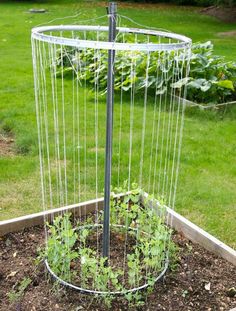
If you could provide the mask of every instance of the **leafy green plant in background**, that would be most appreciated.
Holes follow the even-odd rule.
[[[235,90],[236,86],[236,63],[230,62],[225,62],[224,57],[213,55],[213,45],[210,41],[203,43],[198,43],[193,45],[191,58],[190,65],[190,72],[188,81],[183,81],[186,83],[188,92],[187,95],[188,99],[200,103],[211,103],[215,104],[229,101],[236,100],[236,94]],[[175,84],[181,84],[181,80]]]
[[[146,2],[154,3],[158,3],[162,2],[167,3],[171,3],[179,5],[183,5],[198,6],[204,6],[204,7],[216,5],[229,7],[233,7],[236,6],[236,0],[160,0],[149,0]],[[143,0],[134,0],[134,2],[143,2]]]
[[[209,41],[204,43],[197,43],[192,46],[192,52],[190,60],[190,70],[189,77],[181,79],[181,73],[185,56],[183,52],[176,56],[171,51],[168,55],[164,52],[153,52],[149,54],[141,52],[125,51],[117,51],[116,58],[115,90],[118,91],[121,89],[125,92],[130,91],[134,83],[136,92],[148,87],[148,92],[159,95],[164,94],[171,89],[175,89],[175,95],[183,95],[183,88],[187,86],[187,99],[198,103],[209,104],[216,104],[236,100],[236,63],[232,62],[226,62],[222,56],[213,55],[213,44]],[[80,80],[86,80],[91,87],[98,82],[101,93],[105,94],[107,85],[107,51],[102,50],[96,53],[91,49],[82,50],[72,49],[64,49],[62,53],[60,51],[57,59],[58,75],[61,75],[63,69],[64,75],[73,74]],[[188,69],[184,66],[183,72]]]

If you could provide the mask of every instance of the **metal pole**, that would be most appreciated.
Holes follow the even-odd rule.
[[[107,106],[106,114],[106,144],[105,167],[105,176],[104,199],[104,208],[103,231],[103,257],[109,257],[110,239],[110,195],[111,173],[112,151],[112,142],[113,120],[113,115],[114,93],[114,69],[113,67],[115,55],[115,50],[108,50],[108,67],[107,90],[107,98],[106,102]],[[109,42],[114,42],[116,34],[116,20],[117,4],[114,2],[110,2],[108,7],[109,27]]]

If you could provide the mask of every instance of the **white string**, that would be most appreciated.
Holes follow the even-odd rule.
[[[130,112],[130,136],[129,155],[128,174],[128,191],[130,191],[131,181],[131,173],[132,157],[132,153],[133,135],[133,131],[134,113],[134,105],[135,87],[135,83],[131,82],[134,81],[135,81],[136,71],[136,57],[135,53],[132,53],[133,55],[131,62],[131,78],[130,76],[131,84],[131,93]],[[137,39],[137,35],[135,35],[136,41]]]
[[[163,180],[162,178],[164,178],[165,172],[164,170],[162,171],[163,158],[164,150],[165,129],[166,125],[166,118],[167,98],[167,90],[164,95],[164,114],[162,126],[162,133],[161,144],[160,159],[159,172],[158,189],[158,193],[161,193],[162,197],[164,197]],[[164,55],[164,61],[160,63],[161,69],[164,70],[164,88],[167,84],[168,80],[168,65],[170,54],[167,52],[165,52]],[[162,188],[161,185],[161,181],[162,183]],[[162,189],[162,190],[159,189],[163,188]]]
[[[187,89],[186,85],[185,85],[183,93],[183,100],[181,100],[181,96],[179,97],[178,104],[178,110],[180,106],[181,107],[182,107],[180,118],[180,124],[179,137],[178,146],[179,144],[177,159],[176,164],[177,162],[176,169],[176,175],[174,183],[174,187],[172,203],[172,208],[174,209],[176,193],[177,188],[177,184],[179,172],[180,157],[182,144],[182,140],[184,121],[185,99],[186,97]],[[185,76],[186,78],[189,74],[190,68],[190,56],[191,50],[189,49],[190,50],[185,49],[184,52],[184,58],[183,63],[184,61],[186,63]],[[175,141],[175,145],[177,145],[177,141]]]
[[[54,136],[54,153],[56,177],[56,207],[59,207],[59,202],[60,194],[59,190],[58,171],[58,162],[57,158],[56,135],[57,132],[56,127],[56,117],[55,98],[55,87],[54,70],[55,62],[53,50],[53,45],[49,45],[49,66],[50,70],[51,86],[51,92],[53,112],[53,116]]]
[[[75,52],[76,65],[72,60],[65,45],[60,45],[59,52],[60,64],[57,68],[58,52],[56,45],[49,44],[48,49],[36,41],[31,43],[33,48],[34,76],[36,91],[36,109],[38,124],[40,156],[40,167],[42,179],[43,205],[44,209],[49,205],[53,207],[54,197],[59,204],[67,204],[70,197],[68,180],[71,180],[69,172],[67,177],[67,151],[68,138],[66,134],[72,127],[72,138],[73,152],[72,157],[73,201],[81,200],[81,185],[80,140],[82,135],[83,153],[83,181],[84,185],[83,196],[86,200],[88,190],[87,169],[89,162],[87,158],[87,137],[90,133],[87,129],[87,107],[88,103],[87,92],[87,77],[80,64],[80,51]],[[183,118],[184,108],[180,99],[175,104],[175,97],[176,89],[171,89],[169,94],[154,94],[152,111],[148,109],[149,91],[149,68],[155,54],[148,51],[146,61],[141,140],[139,182],[139,187],[146,187],[144,180],[148,180],[148,192],[168,197],[168,205],[174,208],[179,167],[180,152],[182,140]],[[189,71],[183,72],[185,62],[178,61],[179,51],[173,54],[158,51],[156,67],[156,80],[154,88],[159,91],[159,78],[164,80],[162,88],[184,77]],[[135,83],[137,60],[137,53],[130,52],[131,63],[130,68],[131,87],[130,94],[128,162],[128,190],[130,190],[135,167],[133,151],[134,147],[134,121],[136,117],[135,100],[136,88]],[[101,60],[101,50],[94,49],[94,132],[95,154],[95,197],[98,198],[99,181],[98,160],[99,85]],[[123,63],[121,69],[122,76],[121,81],[118,141],[118,172],[117,181],[119,187],[122,181],[121,167],[123,137],[123,115],[126,111],[123,105]],[[70,88],[64,84],[64,72],[63,57],[67,57],[72,68],[72,83]],[[49,98],[51,98],[54,136],[54,152],[50,148],[51,140],[49,135],[50,125]],[[72,91],[72,124],[68,122],[68,112],[66,107],[68,95],[63,93],[67,90]],[[125,275],[127,255],[128,229],[127,229],[124,243],[123,266],[123,284],[125,284]],[[52,175],[54,171],[51,160],[53,152],[56,163],[56,191],[53,190]],[[150,159],[146,159],[146,146],[149,126],[151,131]],[[80,110],[80,83],[81,69],[83,74],[83,91],[82,114]],[[51,96],[49,95],[48,78],[46,71],[50,67]],[[59,66],[61,72],[60,87],[57,87],[57,70]],[[99,256],[99,233],[97,225],[97,256]],[[170,241],[166,240],[164,247],[168,254]],[[98,203],[96,203],[96,212],[95,223],[98,224]],[[64,169],[61,165],[60,154],[63,150]],[[148,166],[149,176],[145,178],[147,162]],[[86,66],[87,64],[87,50],[84,51]],[[175,55],[177,59],[172,66],[171,61]],[[139,276],[136,275],[136,285],[139,285]],[[146,276],[151,270],[146,266]],[[147,122],[149,113],[153,119]],[[137,226],[136,245],[138,242],[137,236],[139,228]],[[58,104],[58,96],[60,96],[60,110]],[[81,119],[83,123],[81,132],[80,125]],[[117,22],[122,22],[119,15]],[[173,220],[167,219],[168,225]],[[97,31],[97,41],[99,41],[99,35]],[[87,33],[83,33],[86,41]],[[185,59],[188,51],[185,49]],[[127,212],[130,207],[127,202]],[[72,31],[72,38],[76,37]],[[178,68],[178,75],[174,73]],[[138,38],[135,33],[135,42]],[[49,59],[49,67],[46,60]],[[115,40],[118,40],[118,33]]]
[[[97,234],[96,239],[97,246],[96,255],[97,258],[96,275],[98,270],[99,254],[99,237],[98,216],[98,201],[97,203],[98,195],[98,105],[99,97],[98,99],[99,89],[99,80],[100,54],[100,50],[94,50],[94,62],[95,60],[94,69],[94,93],[95,91],[94,100],[95,98],[94,106],[94,110],[95,128],[94,126],[95,138],[95,195],[96,199],[95,210],[95,223],[97,224],[96,231]],[[97,41],[99,41],[99,32],[97,32]],[[96,277],[95,275],[94,282]]]
[[[80,20],[79,23],[86,23],[96,21],[100,19],[107,18],[108,15],[104,15],[100,16],[93,18]],[[77,24],[77,22],[73,22],[75,23],[71,23],[73,24]],[[107,24],[107,21],[103,21],[106,22]]]
[[[34,85],[35,96],[36,112],[37,125],[38,135],[38,140],[39,158],[40,168],[41,182],[42,204],[43,210],[45,211],[46,210],[45,197],[44,176],[43,154],[42,152],[43,150],[41,136],[41,126],[40,105],[40,95],[39,97],[40,89],[40,85],[38,77],[39,76],[38,71],[39,71],[38,58],[38,41],[32,39],[31,44],[32,42],[32,53],[33,63]],[[48,235],[46,223],[48,221],[44,212],[44,229],[45,233],[46,251],[47,253],[48,247]]]
[[[157,97],[158,99],[157,92],[157,88],[159,79],[159,73],[158,66],[159,62],[160,52],[158,54],[158,60],[156,60],[156,81],[155,86],[154,105],[153,112],[152,131],[152,136],[150,154],[150,160],[149,169],[148,188],[148,193],[151,194],[151,188],[150,190],[151,184],[151,179],[153,175],[152,171],[153,153],[155,136],[156,122],[157,104]],[[154,195],[153,190],[152,188],[152,194]],[[154,56],[153,59],[154,60],[155,60]],[[154,182],[154,178],[153,176],[153,180]]]
[[[59,114],[58,95],[57,75],[57,70],[56,66],[57,66],[56,62],[57,56],[57,48],[56,44],[53,44],[54,49],[53,50],[53,54],[54,64],[53,68],[54,72],[53,71],[54,76],[55,86],[54,85],[55,93],[55,123],[56,133],[55,131],[56,140],[57,158],[56,156],[57,164],[56,162],[57,167],[59,182],[60,195],[59,206],[64,205],[64,191],[62,179],[61,166],[60,146],[60,129]]]
[[[160,82],[157,78],[156,83],[156,95],[158,98],[159,109],[158,110],[158,117],[156,133],[156,143],[155,147],[154,166],[154,172],[152,188],[152,192],[154,197],[158,198],[159,194],[156,190],[156,186],[157,166],[157,161],[159,153],[158,154],[159,148],[159,140],[161,124],[162,110],[162,101],[163,95],[162,93],[157,96],[157,85],[158,87]],[[157,77],[161,76],[161,80],[162,82],[164,78],[164,74],[160,67],[162,59],[161,60],[162,55],[160,51],[158,52],[157,67],[156,66],[157,73]],[[152,267],[146,267],[146,275],[150,274],[152,271]],[[152,214],[156,213],[153,207],[154,206],[151,206],[152,210]],[[161,37],[158,38],[159,44],[161,41]],[[159,74],[161,70],[161,74],[159,76]],[[165,85],[163,86],[161,87],[165,87]],[[152,272],[154,273],[156,272],[154,271]],[[161,235],[160,238],[161,240]]]
[[[39,77],[38,77],[40,82],[41,88],[40,87],[41,93],[41,107],[40,111],[41,115],[42,135],[43,133],[42,140],[43,152],[44,174],[44,183],[45,191],[46,209],[52,208],[52,195],[51,182],[50,163],[49,148],[48,137],[47,106],[46,80],[45,73],[45,64],[46,60],[44,48],[44,42],[43,42],[39,44],[39,69],[40,67]]]
[[[169,171],[171,147],[173,128],[174,130],[173,122],[174,108],[174,104],[173,99],[174,101],[173,92],[173,88],[171,91],[168,108],[168,120],[167,129],[166,142],[165,149],[164,170],[164,176],[163,180],[162,189],[163,197],[165,194],[165,196],[167,203],[170,197],[168,186],[168,171]],[[172,73],[171,81],[171,86],[175,81],[175,68],[176,63],[174,60],[174,66],[173,64],[172,72],[169,70],[170,74]],[[169,239],[165,239],[163,248],[166,254],[167,254],[166,250],[169,249],[170,238],[170,234],[168,238]],[[166,210],[162,208],[160,215],[160,216],[163,220],[164,216],[166,217]],[[166,221],[168,226],[168,215]]]
[[[146,121],[147,102],[148,87],[149,77],[149,71],[150,56],[150,52],[147,52],[147,61],[145,73],[145,82],[144,101],[143,118],[142,129],[142,133],[141,152],[140,168],[139,179],[139,185],[141,189],[142,187],[142,183],[143,165],[144,149],[145,139]]]
[[[45,134],[46,148],[48,172],[48,178],[49,194],[50,208],[53,208],[52,190],[51,171],[50,156],[49,143],[48,124],[48,110],[47,105],[48,107],[47,98],[47,85],[46,76],[45,72],[47,67],[46,62],[47,59],[45,47],[45,43],[44,42],[42,43],[43,55],[41,53],[41,48],[40,51],[40,63],[42,79],[43,105],[44,122],[45,126]]]
[[[76,58],[76,105],[77,133],[77,143],[76,147],[77,155],[77,181],[78,185],[77,186],[77,190],[78,202],[81,202],[81,181],[80,170],[81,166],[80,159],[80,114],[80,107],[79,94],[80,92],[79,85],[81,85],[81,83],[79,83],[79,77],[81,74],[81,68],[80,53],[81,52],[77,51]],[[79,219],[81,223],[81,209],[79,212]]]
[[[131,181],[131,175],[132,155],[133,134],[134,110],[134,106],[135,86],[136,66],[136,59],[135,55],[131,58],[130,71],[131,88],[130,99],[130,122],[129,143],[129,154],[128,175],[128,191],[130,191]],[[125,267],[127,254],[127,249],[128,231],[126,227],[124,246],[123,259],[123,271],[125,271]],[[125,220],[125,224],[129,223],[128,222],[128,211],[126,214]],[[123,274],[123,286],[125,283],[125,274]],[[127,212],[129,208],[129,204],[127,201],[126,206]],[[137,36],[135,34],[135,40],[137,40]],[[131,82],[134,81],[134,83]]]
[[[182,140],[184,121],[185,100],[186,96],[187,88],[185,84],[183,95],[183,99],[180,99],[182,90],[181,88],[178,101],[178,106],[177,119],[176,124],[177,122],[176,129],[174,147],[174,153],[173,158],[175,157],[176,153],[176,148],[178,144],[178,148],[175,173],[174,189],[173,191],[172,204],[169,200],[169,203],[174,210],[175,206],[175,200],[176,194],[177,184],[179,173],[180,157],[182,145]],[[189,73],[190,67],[190,59],[189,55],[190,50],[183,49],[183,61],[180,76],[182,79],[183,75],[184,63],[186,66],[186,70],[184,76],[185,77],[187,77]],[[172,227],[173,219],[173,215],[168,214],[167,223],[170,227]],[[172,167],[171,179],[171,183],[170,190],[172,190],[172,186],[174,171],[174,164]],[[168,258],[169,256],[170,249],[168,247],[166,251],[167,253]],[[177,137],[179,133],[179,140],[177,144]],[[180,127],[178,127],[179,120],[180,118]],[[170,243],[170,234],[168,243]],[[179,128],[179,131],[176,130]],[[180,109],[181,107],[181,111],[180,113]]]
[[[121,25],[122,18],[127,20],[136,25],[142,28],[156,30],[162,31],[166,32],[171,33],[172,31],[162,28],[144,25],[140,23],[137,22],[131,18],[127,16],[119,14],[116,14],[116,17],[113,17],[120,21],[119,22],[118,25]],[[56,21],[60,21],[70,19],[75,19],[83,15],[86,11],[82,12],[81,12],[74,15],[65,16],[63,17],[59,17],[43,23],[37,25],[34,27],[38,27],[51,24],[55,22]],[[82,23],[84,23],[93,22],[104,18],[106,23],[107,16],[109,19],[109,14],[105,14],[97,17],[86,19],[80,19],[79,22],[81,24]],[[74,22],[69,24],[77,24],[78,22],[79,21],[77,21]]]
[[[79,83],[79,78],[81,75],[81,65],[80,52],[78,49],[76,56],[76,104],[76,108],[77,128],[77,170],[78,194],[78,202],[81,202],[81,172],[80,174],[81,166],[81,156],[80,147],[81,149],[80,142],[81,142],[80,137],[80,128],[81,130],[80,122],[80,118],[82,115],[80,107],[80,97],[79,99],[80,89],[81,83]],[[79,224],[83,223],[82,222],[82,216],[81,209],[79,209]],[[83,286],[82,281],[82,270],[81,268],[80,274],[81,284],[79,285]],[[82,247],[82,241],[80,237],[80,250]],[[81,230],[80,233],[81,235]]]
[[[67,181],[67,164],[66,145],[66,133],[65,114],[65,103],[64,84],[64,73],[63,54],[63,46],[61,45],[60,44],[61,62],[61,92],[62,110],[62,118],[63,136],[63,147],[64,165],[64,179],[65,197],[65,203],[67,206],[68,202]],[[62,31],[60,34],[62,38]]]
[[[46,171],[45,167],[44,154],[45,154],[44,147],[44,135],[43,118],[43,114],[42,109],[43,111],[42,104],[43,101],[42,96],[42,85],[41,74],[40,53],[40,48],[41,42],[37,42],[37,65],[38,69],[37,73],[38,91],[38,105],[39,123],[40,127],[39,132],[39,145],[41,146],[40,150],[41,150],[40,158],[41,156],[42,176],[42,182],[44,186],[43,188],[44,208],[47,209],[47,199],[46,184],[45,171]]]
[[[168,186],[168,179],[167,177],[166,183],[166,187],[169,191],[168,206],[171,207],[172,187],[173,181],[173,177],[174,169],[176,161],[175,157],[177,145],[176,147],[176,140],[177,134],[179,130],[179,115],[180,103],[178,103],[177,108],[176,114],[176,118],[174,144],[172,143],[172,139],[174,131],[174,125],[172,125],[171,139],[170,143],[171,147],[173,144],[173,154],[172,159],[171,158],[171,152],[169,152],[168,165],[167,171],[168,170],[169,172],[169,166],[171,170],[170,175],[170,181]],[[174,76],[173,83],[177,82],[180,79],[182,79],[183,73],[183,67],[184,61],[179,71],[179,63],[178,59],[179,55],[179,51],[176,51],[176,59],[174,63],[175,65],[172,67],[176,70],[175,71],[178,70],[178,74],[174,75],[174,71],[173,73]],[[173,107],[173,111],[176,106],[175,100],[176,96],[176,88],[172,88],[171,91],[171,98]],[[172,160],[172,169],[171,166],[171,160]]]
[[[82,13],[77,13],[79,14],[68,16],[62,17],[53,19],[49,21],[36,25],[36,27],[41,27],[39,26],[47,25],[59,20],[63,20],[71,18],[76,18],[80,16],[81,14]]]
[[[155,195],[160,195],[159,193],[159,189],[157,188],[156,190],[156,186],[157,170],[157,161],[159,154],[159,140],[161,124],[161,120],[162,104],[163,95],[162,92],[159,96],[159,104],[158,117],[158,121],[156,135],[156,144],[155,151],[154,170],[154,174],[152,192],[155,197]],[[159,50],[158,55],[158,63],[157,61],[158,67],[158,71],[160,71],[160,68],[159,68],[161,61],[161,53]],[[165,72],[161,71],[161,81],[165,80],[164,79],[164,73]],[[161,42],[161,38],[159,36],[159,43]],[[157,89],[157,86],[156,87]]]
[[[76,130],[75,126],[76,122],[75,103],[75,77],[76,73],[74,69],[72,72],[72,135],[73,153],[73,192],[74,190],[73,197],[73,203],[76,203],[76,199],[77,195],[76,190],[76,139],[75,141]],[[72,38],[75,38],[74,33],[74,31],[72,31]],[[74,213],[75,215],[75,210]]]
[[[121,153],[121,147],[122,129],[122,124],[123,106],[123,86],[122,88],[124,77],[123,78],[124,72],[124,67],[122,62],[121,77],[121,83],[120,100],[120,105],[119,122],[119,135],[118,152],[118,187],[120,187],[120,171]],[[124,41],[125,36],[123,33],[123,43]],[[120,57],[122,57],[122,55],[120,52]]]
[[[163,193],[166,197],[168,201],[169,198],[167,198],[168,194],[168,170],[170,162],[170,149],[172,140],[173,126],[174,105],[173,102],[174,97],[173,96],[173,87],[171,90],[169,103],[168,114],[168,122],[166,140],[165,152],[164,169],[163,188]],[[175,73],[174,75],[175,70],[175,66],[176,62],[174,60],[174,63],[172,71],[171,86],[175,81]]]
[[[36,25],[35,27],[39,27],[45,25],[52,24],[54,22],[59,20],[72,19],[78,18],[80,16],[84,14],[82,13],[77,13],[77,14],[69,16],[62,17],[56,18],[46,22]],[[107,15],[104,15],[100,16],[88,19],[82,19],[78,22],[83,23],[91,22],[107,17]],[[77,21],[73,23],[73,24],[77,23]]]
[[[151,27],[141,24],[135,21],[131,18],[127,16],[119,14],[117,14],[118,16],[130,21],[131,22],[136,25],[142,28],[149,29],[157,30],[166,32],[171,33],[172,31],[167,30],[163,28]]]

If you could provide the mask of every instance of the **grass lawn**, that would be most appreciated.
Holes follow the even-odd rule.
[[[1,58],[0,67],[0,129],[4,136],[6,131],[11,130],[14,134],[16,154],[12,156],[3,156],[0,160],[0,219],[10,218],[41,210],[41,196],[39,172],[39,163],[37,153],[37,137],[32,72],[30,33],[32,27],[56,18],[72,15],[81,12],[81,19],[92,18],[105,14],[105,8],[99,4],[83,3],[76,1],[53,1],[42,4],[30,3],[22,2],[0,3],[0,54]],[[230,109],[222,113],[204,112],[189,110],[186,113],[178,191],[176,201],[176,210],[214,235],[236,248],[236,231],[235,227],[236,211],[236,134],[236,110]],[[142,24],[168,29],[189,36],[195,41],[213,40],[216,53],[223,55],[229,60],[235,59],[236,53],[236,45],[235,38],[231,37],[219,38],[216,33],[229,31],[235,29],[236,25],[225,24],[211,17],[197,14],[197,8],[182,8],[163,6],[156,7],[136,8],[124,7],[120,8],[120,14],[128,16]],[[48,8],[48,14],[30,14],[26,11],[31,7]],[[92,164],[94,159],[91,149],[90,164],[87,177],[93,182],[94,168]],[[94,110],[92,101],[88,108],[88,114]],[[123,20],[124,25],[132,25],[129,21]],[[147,114],[152,114],[152,108],[148,107]],[[93,191],[88,189],[89,196],[93,196]],[[105,108],[105,104],[101,103],[101,111]],[[136,166],[138,170],[139,161],[137,156]],[[68,23],[76,21],[68,18]],[[142,112],[137,110],[140,117]],[[60,20],[54,23],[61,24]],[[118,113],[119,107],[114,111]],[[128,116],[126,122],[128,128]]]

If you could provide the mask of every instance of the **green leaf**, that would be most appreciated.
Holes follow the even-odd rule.
[[[234,90],[234,86],[232,81],[228,80],[220,80],[222,81],[217,81],[216,84],[221,87],[232,90],[233,92]]]
[[[205,92],[210,89],[211,85],[211,82],[206,80],[207,79],[197,79],[195,80],[194,80],[188,83],[188,87],[192,88],[199,89],[203,92]]]
[[[171,87],[174,88],[180,88],[188,83],[188,82],[192,79],[188,77],[181,79],[176,82],[171,84]]]
[[[167,90],[167,88],[165,85],[163,88],[156,91],[156,95],[160,95],[164,94]]]

